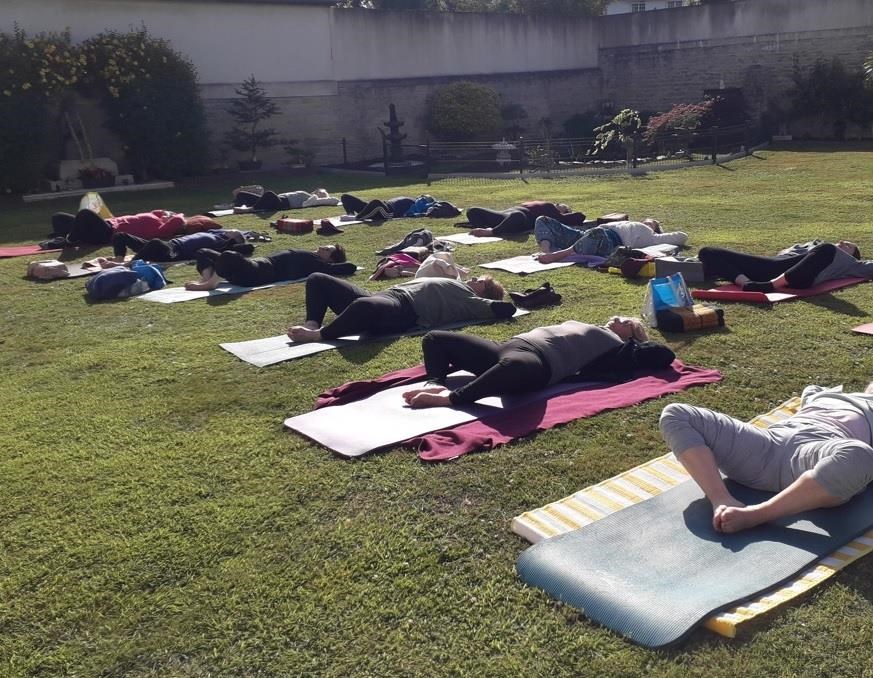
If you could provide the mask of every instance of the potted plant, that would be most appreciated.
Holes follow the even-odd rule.
[[[257,157],[257,149],[275,145],[276,130],[272,128],[260,128],[260,124],[279,113],[279,108],[268,96],[266,91],[253,75],[241,84],[235,91],[239,98],[232,100],[227,111],[237,124],[225,134],[225,140],[231,148],[248,154],[250,159],[238,162],[241,170],[259,169],[262,163]]]

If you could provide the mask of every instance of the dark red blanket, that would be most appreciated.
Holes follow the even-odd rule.
[[[721,372],[685,365],[676,359],[670,369],[641,373],[630,381],[619,383],[580,384],[578,389],[449,429],[433,432],[402,443],[416,448],[420,459],[430,462],[448,461],[478,449],[488,450],[539,430],[545,430],[577,419],[589,417],[604,411],[626,407],[654,398],[678,392],[690,387],[721,381]],[[423,364],[383,375],[373,380],[350,382],[329,390],[318,397],[316,408],[342,404],[363,398],[379,391],[406,383],[411,384],[421,381],[425,374]]]

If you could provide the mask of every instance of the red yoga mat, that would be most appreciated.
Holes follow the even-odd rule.
[[[539,430],[547,430],[561,424],[595,415],[604,411],[626,407],[654,398],[684,390],[692,386],[721,381],[722,375],[718,371],[685,365],[677,359],[669,369],[642,373],[634,379],[623,383],[599,384],[581,384],[579,389],[479,420],[411,439],[401,444],[416,448],[420,459],[429,462],[449,461],[474,450],[491,449]],[[422,365],[386,374],[373,380],[350,382],[325,392],[318,397],[316,408],[342,404],[366,397],[384,389],[408,383],[420,382],[425,373]]]
[[[757,303],[773,303],[818,295],[867,281],[867,278],[849,277],[824,282],[816,286],[803,289],[795,289],[787,288],[782,291],[768,293],[744,291],[738,286],[734,284],[730,284],[707,290],[692,290],[692,297],[696,299],[718,301],[731,301]]]
[[[23,246],[0,247],[0,258],[5,258],[41,254],[60,251],[60,249],[42,249],[37,245],[25,245]]]

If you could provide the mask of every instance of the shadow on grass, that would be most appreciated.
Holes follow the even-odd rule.
[[[870,313],[861,309],[853,303],[831,294],[803,298],[807,303],[843,314],[856,317],[865,317]]]

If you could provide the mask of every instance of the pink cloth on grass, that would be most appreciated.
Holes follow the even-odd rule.
[[[36,244],[32,245],[16,246],[4,247],[0,247],[0,258],[3,258],[41,254],[60,251],[60,249],[42,249]]]
[[[867,281],[867,278],[855,277],[847,277],[823,282],[813,287],[801,289],[787,288],[771,293],[744,291],[736,284],[729,284],[706,290],[692,290],[692,298],[703,300],[734,301],[757,303],[773,303],[818,295]]]
[[[578,389],[449,429],[434,432],[405,441],[403,445],[417,448],[419,459],[430,462],[448,461],[478,449],[490,449],[539,430],[546,430],[577,419],[589,417],[607,410],[622,408],[699,385],[721,381],[721,372],[683,364],[677,359],[669,369],[642,373],[634,379],[623,383],[580,384]],[[389,373],[373,380],[350,382],[319,395],[316,408],[341,404],[366,397],[387,388],[420,381],[425,374],[423,365]]]

